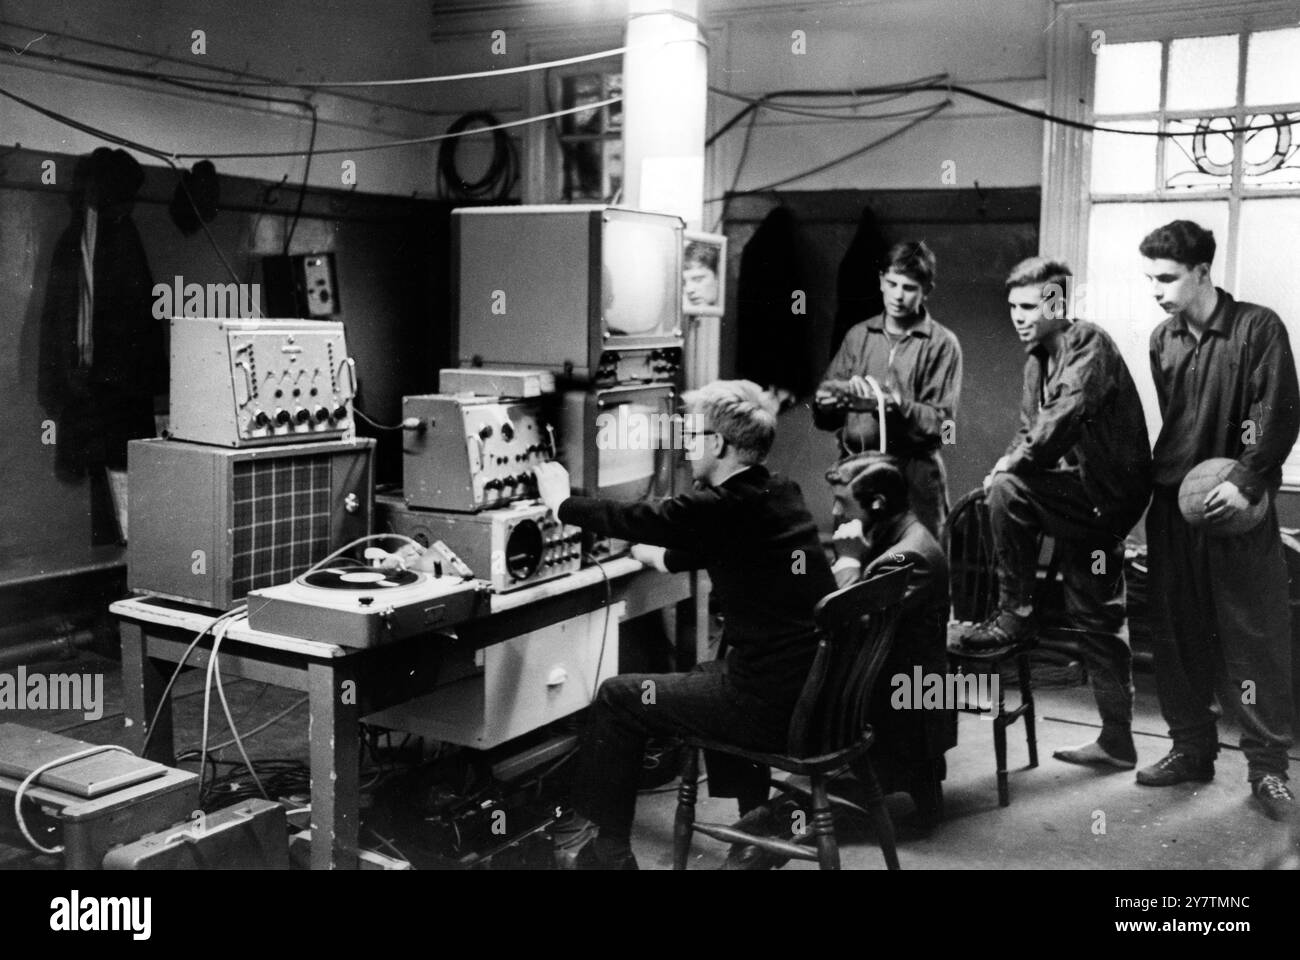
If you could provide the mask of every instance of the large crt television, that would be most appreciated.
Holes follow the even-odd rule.
[[[589,381],[631,353],[659,354],[682,347],[682,254],[683,222],[676,216],[606,206],[558,205],[470,208],[453,211],[453,271],[456,278],[456,354],[461,365],[546,367],[566,377]]]

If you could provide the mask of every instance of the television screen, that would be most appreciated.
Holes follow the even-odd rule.
[[[685,231],[684,236],[684,246],[682,262],[682,310],[684,314],[722,316],[725,310],[726,241],[725,235]]]
[[[612,216],[604,224],[602,247],[602,312],[606,332],[618,336],[671,335],[678,326],[677,301],[680,295],[678,232],[659,222]]]

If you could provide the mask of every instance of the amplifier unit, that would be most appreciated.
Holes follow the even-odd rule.
[[[217,609],[227,609],[253,589],[285,583],[346,544],[372,532],[373,439],[356,439],[287,446],[233,449],[167,440],[139,440],[128,443],[130,539],[128,550],[128,587],[134,591],[161,595]]]
[[[376,498],[377,527],[410,537],[425,546],[442,541],[469,564],[477,578],[489,581],[493,592],[504,592],[532,585],[577,571],[581,566],[581,529],[561,524],[544,505],[525,503],[469,514],[410,509],[397,497],[381,496]]]
[[[403,468],[404,497],[410,507],[468,512],[505,505],[515,500],[537,496],[532,468],[553,457],[554,441],[540,398],[513,401],[467,396],[423,395],[403,397],[403,419],[419,421],[417,428],[404,431]]]
[[[347,352],[342,322],[302,320],[250,320],[176,318],[171,321],[171,437],[178,439],[233,447],[298,443],[313,440],[350,438],[354,433],[351,403],[356,391],[354,364]]]

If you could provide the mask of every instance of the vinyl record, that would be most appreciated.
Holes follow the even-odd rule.
[[[330,567],[310,573],[299,579],[305,585],[322,588],[341,590],[372,591],[405,586],[420,582],[422,575],[414,571],[390,571],[367,567]]]

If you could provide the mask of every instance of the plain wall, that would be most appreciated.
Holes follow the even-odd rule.
[[[446,210],[432,203],[311,192],[289,251],[334,251],[342,308],[349,350],[357,360],[362,409],[381,423],[399,421],[401,395],[434,390],[446,340],[446,318],[434,289],[445,281],[446,248],[436,246],[445,229]],[[0,549],[6,558],[58,553],[62,562],[68,559],[64,546],[90,543],[89,495],[86,481],[59,480],[54,471],[55,446],[42,442],[46,422],[55,412],[42,408],[37,392],[41,321],[53,248],[70,219],[68,186],[40,184],[40,163],[51,154],[20,151],[5,155],[0,168],[0,373],[10,387],[8,399],[11,421],[0,466],[0,487],[6,491],[5,523],[0,528]],[[150,169],[133,214],[155,282],[170,282],[175,275],[200,284],[231,281],[202,231],[186,238],[171,221],[166,208],[175,185],[174,174]],[[267,184],[236,178],[222,178],[222,209],[209,228],[242,281],[261,283],[260,255],[280,251],[284,228],[297,196],[281,191],[274,208],[265,207]],[[384,435],[381,462],[390,480],[400,452],[395,437]],[[54,155],[58,165],[71,172],[76,157]]]

